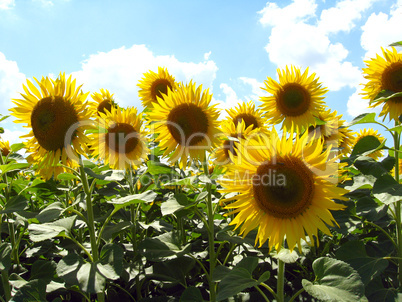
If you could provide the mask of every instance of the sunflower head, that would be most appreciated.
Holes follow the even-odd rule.
[[[8,156],[11,152],[11,150],[10,146],[9,141],[5,141],[1,139],[0,140],[0,155],[4,156]]]
[[[233,211],[228,214],[237,214],[230,223],[241,229],[240,233],[246,236],[251,230],[258,228],[256,243],[260,246],[268,240],[269,248],[280,249],[285,238],[289,249],[293,250],[296,245],[300,246],[300,239],[306,240],[306,235],[312,240],[319,230],[331,235],[327,225],[334,226],[334,219],[330,210],[343,210],[344,206],[333,201],[333,199],[344,199],[345,190],[336,186],[337,182],[337,164],[334,159],[329,159],[329,150],[323,151],[323,141],[310,141],[307,130],[302,136],[286,135],[286,131],[280,139],[273,128],[270,137],[264,136],[254,136],[247,142],[248,148],[239,148],[237,152],[237,158],[234,164],[227,166],[227,171],[224,179],[220,181],[224,189],[223,193],[237,193],[239,194],[226,200],[231,202],[225,207]]]
[[[85,101],[88,94],[81,93],[81,86],[76,87],[76,81],[71,79],[71,75],[67,80],[62,72],[57,79],[43,78],[39,81],[35,79],[39,89],[31,82],[27,79],[27,86],[23,85],[24,93],[21,94],[22,99],[14,99],[13,102],[18,106],[11,109],[12,115],[16,117],[15,123],[26,123],[26,127],[31,129],[30,134],[23,136],[30,139],[25,143],[27,151],[30,155],[28,158],[29,162],[37,166],[38,172],[47,179],[64,171],[64,168],[57,166],[59,163],[69,166],[74,166],[73,159],[77,158],[78,154],[86,154],[86,143],[89,141],[83,132],[92,126],[89,122],[90,114]],[[74,148],[70,148],[72,144]]]
[[[104,161],[105,164],[109,164],[112,169],[126,169],[131,166],[135,168],[144,161],[149,151],[146,145],[146,134],[142,125],[142,114],[137,114],[137,109],[133,107],[125,109],[112,107],[110,111],[106,111],[106,113],[100,113],[99,126],[99,132],[91,134],[91,144],[92,154],[100,160]]]
[[[402,96],[394,97],[387,100],[375,99],[381,91],[385,90],[396,93],[398,92],[402,92],[402,54],[398,52],[393,46],[392,49],[382,49],[383,57],[378,55],[370,60],[365,61],[367,68],[363,68],[364,76],[368,81],[363,88],[363,92],[364,98],[369,99],[371,108],[382,105],[382,109],[379,116],[383,116],[385,121],[386,116],[398,122],[399,117],[402,113]]]
[[[255,104],[251,101],[248,102],[238,103],[235,108],[227,109],[226,111],[229,115],[228,119],[232,121],[236,127],[241,120],[245,123],[245,129],[252,125],[253,130],[257,128],[265,129],[265,119],[262,118],[263,114],[259,109],[255,109]]]
[[[203,91],[201,86],[196,87],[195,83],[190,82],[188,85],[180,85],[178,89],[174,91],[169,89],[167,95],[162,99],[158,97],[158,102],[153,105],[153,109],[148,115],[149,121],[156,121],[151,124],[152,132],[158,134],[156,140],[162,150],[165,149],[164,156],[168,156],[171,163],[178,162],[181,167],[186,167],[187,163],[188,157],[193,160],[205,160],[205,151],[209,151],[217,145],[219,138],[217,137],[219,132],[217,119],[219,115],[216,105],[210,105],[212,97],[208,90]]]
[[[384,138],[380,133],[379,135],[378,131],[371,128],[368,129],[364,128],[365,129],[360,129],[360,131],[356,136],[354,140],[354,145],[355,145],[360,142],[366,141],[367,142],[374,142],[378,143],[378,145],[382,144],[384,142]],[[373,152],[367,155],[367,156],[371,157],[376,160],[378,160],[382,155],[383,157],[383,150],[377,150]]]
[[[94,102],[90,102],[89,105],[90,106],[94,116],[99,117],[101,112],[102,113],[106,113],[106,111],[111,111],[112,106],[113,107],[117,107],[117,105],[114,100],[113,95],[108,90],[104,89],[100,89],[100,93],[96,92],[91,95],[92,98]]]
[[[214,160],[214,164],[219,165],[224,165],[228,164],[232,162],[232,157],[237,155],[237,144],[239,143],[239,139],[245,139],[255,135],[262,135],[259,128],[254,128],[252,123],[247,128],[245,121],[241,119],[236,125],[231,118],[222,122],[220,126],[221,133],[222,137],[219,146],[215,150],[212,156]]]
[[[350,148],[352,144],[352,140],[354,139],[352,131],[344,127],[345,121],[341,119],[343,115],[337,115],[337,111],[332,111],[329,109],[320,111],[316,117],[320,122],[315,126],[309,126],[308,131],[310,136],[316,138],[314,139],[321,138],[324,142],[324,147],[326,148],[330,146],[339,150],[340,153],[345,155],[350,152]]]
[[[300,69],[293,66],[289,69],[286,65],[286,69],[282,70],[278,69],[279,82],[269,78],[264,82],[265,86],[264,90],[272,95],[266,96],[260,98],[262,103],[261,108],[265,111],[270,123],[277,124],[282,123],[282,127],[289,129],[294,129],[298,131],[302,129],[306,129],[311,125],[315,126],[315,117],[324,107],[323,96],[328,90],[322,87],[314,73],[308,76],[308,68],[302,73]]]
[[[158,67],[158,74],[151,70],[144,74],[144,78],[140,80],[138,85],[140,89],[139,92],[139,96],[142,101],[142,105],[145,107],[152,107],[154,103],[157,103],[157,98],[163,98],[167,93],[169,89],[174,91],[177,87],[175,80],[168,72],[166,68]]]

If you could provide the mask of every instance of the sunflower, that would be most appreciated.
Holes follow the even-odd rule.
[[[252,230],[258,227],[255,244],[261,246],[268,240],[269,249],[273,247],[277,250],[281,249],[285,236],[289,249],[293,250],[295,246],[301,247],[300,240],[309,237],[312,243],[319,229],[326,234],[331,235],[327,225],[334,226],[335,221],[330,210],[340,210],[346,207],[334,202],[333,199],[347,199],[343,196],[347,191],[336,186],[337,164],[334,159],[328,159],[329,150],[323,151],[323,142],[319,140],[313,141],[309,139],[307,130],[302,136],[288,137],[285,132],[281,139],[273,128],[270,138],[263,136],[257,136],[239,144],[245,146],[247,142],[247,148],[238,148],[236,164],[228,165],[224,180],[220,181],[223,187],[223,193],[240,193],[226,200],[230,202],[225,208],[233,210],[228,215],[238,213],[230,223],[240,229],[240,233],[245,236]]]
[[[90,141],[84,134],[85,130],[91,127],[90,123],[85,122],[85,126],[81,125],[83,121],[88,121],[90,117],[90,112],[87,108],[86,99],[89,94],[80,92],[81,86],[76,87],[76,81],[71,79],[71,75],[66,81],[65,74],[60,73],[59,77],[55,80],[46,77],[42,77],[41,82],[34,78],[40,89],[36,88],[33,83],[27,80],[27,86],[23,85],[25,94],[21,93],[22,99],[14,99],[13,102],[18,106],[10,109],[12,115],[17,118],[16,123],[27,123],[24,127],[31,128],[30,133],[20,137],[30,139],[25,143],[27,151],[30,154],[27,159],[31,164],[37,165],[37,172],[46,179],[66,171],[64,167],[58,166],[59,163],[72,167],[77,164],[72,160],[77,158],[78,154],[86,154],[86,144]],[[70,148],[72,143],[74,149]]]
[[[263,114],[259,109],[255,109],[255,104],[251,101],[248,102],[238,103],[237,107],[225,110],[229,115],[228,119],[232,121],[236,127],[239,121],[243,120],[245,124],[245,128],[247,128],[251,125],[253,126],[252,129],[260,128],[265,130],[265,120],[262,118]]]
[[[360,129],[360,131],[356,136],[354,141],[354,145],[361,141],[366,141],[370,142],[374,140],[380,144],[384,142],[384,138],[380,133],[379,135],[378,131],[371,128],[368,129],[364,128],[365,129]],[[383,150],[378,150],[366,155],[376,160],[382,156],[383,154]]]
[[[92,99],[96,102],[90,102],[89,105],[90,106],[93,113],[96,117],[100,117],[100,113],[106,113],[106,110],[110,112],[112,107],[117,107],[117,105],[114,100],[113,95],[108,90],[104,89],[100,89],[100,93],[95,92],[91,95]]]
[[[167,94],[164,99],[158,98],[158,103],[154,103],[152,112],[148,114],[149,121],[155,121],[149,125],[158,136],[155,140],[159,142],[159,146],[164,152],[163,156],[168,156],[171,163],[179,162],[180,167],[186,167],[188,156],[194,160],[204,160],[205,151],[209,151],[217,145],[219,140],[218,135],[219,133],[217,120],[219,113],[215,106],[210,104],[212,97],[208,90],[202,92],[202,85],[196,87],[195,83],[190,82],[188,85],[181,85],[177,90],[173,91],[169,89]]]
[[[230,119],[222,122],[220,129],[224,138],[221,141],[220,145],[214,152],[212,157],[214,160],[214,164],[219,165],[224,165],[232,162],[230,154],[237,156],[236,146],[236,142],[238,142],[240,138],[244,139],[252,136],[262,134],[259,132],[260,128],[254,128],[253,124],[251,124],[247,127],[243,119],[241,119],[236,125],[232,119]]]
[[[402,96],[391,98],[387,100],[376,100],[377,95],[383,90],[387,90],[395,93],[402,92],[402,54],[397,52],[393,46],[391,51],[382,49],[384,58],[378,55],[370,60],[365,62],[368,68],[363,68],[364,76],[368,81],[363,89],[363,94],[365,98],[370,100],[370,107],[373,108],[383,104],[382,110],[379,116],[384,116],[384,121],[388,114],[389,118],[398,121],[399,116],[402,114]]]
[[[262,102],[261,108],[266,112],[266,116],[272,124],[276,124],[283,123],[282,127],[288,129],[294,129],[299,132],[302,128],[306,129],[311,125],[315,126],[316,122],[314,117],[324,108],[323,96],[328,90],[322,87],[314,73],[308,76],[308,67],[302,74],[299,68],[292,66],[290,70],[287,65],[285,70],[277,69],[279,77],[279,83],[270,78],[264,81],[265,87],[262,89],[273,95],[259,98]]]
[[[169,89],[174,91],[177,87],[175,80],[168,72],[166,68],[158,67],[158,74],[150,70],[149,72],[144,74],[144,79],[140,80],[138,85],[140,89],[139,92],[139,96],[142,101],[142,105],[145,107],[152,107],[157,101],[157,97],[162,98],[166,95]]]
[[[329,109],[320,111],[316,117],[319,120],[325,123],[318,125],[314,126],[310,126],[308,130],[310,137],[321,138],[324,140],[324,147],[327,148],[330,144],[334,148],[338,148],[341,154],[346,154],[350,152],[350,148],[353,144],[354,137],[352,131],[344,126],[345,122],[346,121],[342,120],[341,121],[342,115],[337,115],[337,111],[332,111]]]
[[[135,168],[144,161],[149,151],[146,145],[146,134],[142,126],[142,114],[137,114],[137,109],[133,107],[123,109],[112,107],[110,111],[106,111],[106,113],[100,113],[100,117],[99,121],[100,131],[91,135],[91,147],[93,156],[98,157],[98,159],[103,160],[105,164],[109,164],[112,169],[127,169],[131,166]]]
[[[4,156],[8,156],[6,155],[10,154],[11,150],[9,143],[9,141],[5,141],[1,139],[0,140],[0,155]]]

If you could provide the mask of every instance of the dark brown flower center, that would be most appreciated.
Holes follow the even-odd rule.
[[[392,64],[387,68],[385,69],[382,75],[382,85],[384,89],[389,90],[395,92],[402,92],[402,62],[397,62]]]
[[[311,204],[314,193],[314,179],[313,174],[309,168],[299,159],[294,157],[286,157],[284,158],[277,158],[277,163],[264,163],[259,166],[256,173],[253,177],[253,186],[254,198],[261,210],[277,218],[292,218],[296,217],[305,211]]]
[[[106,99],[100,103],[99,104],[97,108],[97,113],[99,116],[99,113],[106,113],[105,110],[109,111],[110,112],[113,104],[112,100]]]
[[[295,83],[289,83],[284,85],[282,89],[278,93],[276,102],[279,110],[282,114],[289,116],[298,116],[303,114],[308,110],[310,106],[311,98],[310,94],[302,85]]]
[[[139,142],[139,134],[135,131],[134,127],[129,124],[123,123],[115,123],[109,128],[105,138],[105,142],[108,148],[118,153],[123,154],[127,154],[131,152],[135,149]]]
[[[255,129],[259,127],[258,121],[257,120],[253,115],[245,113],[237,115],[233,120],[234,124],[237,126],[238,123],[242,120],[243,120],[245,124],[245,128],[247,128],[252,125],[253,125],[253,129]]]
[[[155,101],[157,101],[157,97],[162,98],[163,98],[163,95],[161,94],[165,94],[166,95],[168,91],[168,86],[171,90],[172,88],[172,86],[170,82],[166,79],[157,79],[152,83],[151,90],[152,99]]]
[[[182,104],[172,109],[167,118],[168,123],[167,126],[169,131],[178,144],[188,146],[192,146],[196,145],[202,141],[207,136],[208,130],[208,118],[205,112],[201,108],[194,104]]]
[[[72,104],[64,98],[59,96],[52,96],[41,99],[34,107],[31,114],[31,124],[34,135],[40,146],[49,151],[55,151],[64,147],[65,140],[70,140],[71,138],[66,137],[68,129],[78,121],[78,116],[73,104]],[[75,132],[71,132],[73,137]]]

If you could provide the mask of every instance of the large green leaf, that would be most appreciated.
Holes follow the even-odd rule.
[[[169,174],[167,175],[175,176],[179,176],[179,174],[173,168],[162,163],[150,160],[146,162],[148,163],[147,164],[148,168],[146,172],[152,175]]]
[[[198,288],[194,287],[187,287],[181,295],[180,298],[179,302],[203,302],[204,300],[201,292]]]
[[[22,195],[18,195],[13,197],[6,203],[6,204],[2,211],[0,211],[0,214],[9,213],[19,212],[24,210],[24,209],[28,207],[28,200]]]
[[[359,275],[349,264],[342,261],[326,257],[322,257],[315,260],[312,265],[316,278],[317,279],[313,283],[305,279],[302,280],[303,288],[312,296],[322,301],[341,302],[350,302],[363,301],[365,300],[364,293],[364,285]]]
[[[7,242],[4,242],[0,244],[0,271],[7,270],[11,267],[11,255],[12,249],[11,244]]]
[[[0,165],[1,175],[5,174],[5,173],[13,171],[17,171],[25,169],[29,167],[31,165],[28,163],[8,163],[10,164]]]
[[[373,136],[366,136],[362,138],[355,144],[355,145],[352,151],[351,156],[355,156],[363,154],[369,154],[380,149],[384,147],[386,141],[385,139],[382,143],[377,137]]]
[[[11,299],[10,302],[23,302],[42,301],[46,301],[46,280],[36,279],[28,282],[23,285],[19,288],[15,294]]]
[[[362,114],[353,119],[350,125],[348,126],[357,125],[355,124],[371,123],[375,122],[375,118],[376,114],[374,113],[366,113]]]
[[[336,253],[337,259],[344,261],[348,263],[358,272],[361,277],[363,283],[367,286],[369,282],[382,273],[388,266],[388,260],[381,258],[376,258],[368,256],[363,242],[359,241],[349,241],[341,246]]]
[[[178,234],[174,232],[170,232],[154,237],[148,237],[143,240],[138,246],[139,252],[143,255],[148,259],[152,261],[164,261],[168,259],[172,259],[178,257],[187,253],[190,249],[190,244],[186,245],[182,247]]]
[[[113,205],[116,209],[120,209],[124,207],[128,206],[132,204],[153,202],[158,194],[154,192],[149,190],[139,194],[135,194],[113,199],[110,201],[106,201],[109,203],[113,204]]]
[[[173,196],[171,196],[168,200],[164,201],[161,205],[161,211],[163,216],[167,215],[172,214],[177,211],[184,208],[184,206],[179,203],[177,199]]]
[[[402,199],[402,185],[395,181],[395,179],[389,174],[385,174],[378,178],[374,184],[372,192],[374,196],[382,202],[386,204],[390,204]]]
[[[57,264],[52,260],[45,260],[39,259],[33,263],[31,270],[30,280],[39,279],[41,279],[50,282],[53,277],[56,273],[56,268]]]
[[[71,286],[78,285],[81,290],[88,293],[99,293],[104,291],[106,280],[109,279],[115,280],[119,277],[111,265],[104,265],[101,263],[88,263],[79,255],[71,253],[59,261],[56,271],[59,277],[60,277],[65,281],[67,286]]]
[[[32,241],[37,242],[42,241],[53,238],[63,233],[69,234],[72,227],[73,227],[75,220],[77,216],[73,216],[57,220],[51,223],[35,224],[28,225],[29,237]]]
[[[57,201],[50,204],[39,213],[36,217],[40,223],[46,223],[54,220],[60,217],[61,214],[64,210],[61,202]]]
[[[190,257],[182,256],[177,258],[161,262],[156,262],[152,267],[152,273],[150,277],[153,279],[164,281],[175,282],[180,283],[185,286],[186,282],[186,278],[188,274],[193,268],[195,264],[195,260]]]
[[[220,273],[214,274],[214,278],[221,279],[221,281],[218,286],[218,290],[217,299],[218,301],[226,299],[235,295],[248,288],[256,286],[268,280],[270,276],[270,272],[264,272],[258,280],[252,279],[252,273],[258,265],[259,258],[255,257],[246,257],[241,260],[233,269],[229,271],[225,268],[221,267]]]
[[[86,173],[94,178],[107,181],[120,181],[124,179],[125,175],[124,176],[124,171],[118,170],[108,170],[101,173],[103,174],[98,174],[93,171],[89,168],[85,167],[84,169]]]
[[[102,249],[100,255],[100,262],[105,266],[110,265],[113,270],[115,274],[116,279],[120,276],[123,270],[123,260],[124,252],[123,248],[119,245],[115,244],[107,244],[102,247]]]

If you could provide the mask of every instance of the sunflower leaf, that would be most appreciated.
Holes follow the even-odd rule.
[[[31,165],[28,163],[11,163],[4,165],[0,165],[1,175],[3,175],[8,172],[19,170],[22,170],[29,167]]]
[[[129,195],[124,197],[112,199],[111,201],[107,201],[107,203],[112,203],[115,208],[119,209],[127,206],[133,204],[152,202],[154,201],[157,195],[158,194],[154,192],[149,190],[144,192],[145,193]]]
[[[375,181],[372,192],[375,197],[385,204],[390,204],[402,199],[402,185],[397,182],[390,174],[384,174]]]
[[[376,114],[374,113],[364,113],[360,115],[353,119],[349,126],[356,125],[356,124],[371,123],[375,122],[375,118]]]
[[[393,47],[398,46],[402,46],[402,41],[397,41],[399,42],[395,42],[391,44],[388,45],[392,47],[393,45]]]
[[[388,90],[381,90],[374,99],[374,101],[386,101],[390,99],[395,97],[399,97],[402,96],[402,92],[396,92]]]
[[[314,261],[312,266],[317,279],[313,283],[305,279],[302,280],[302,287],[312,296],[323,301],[336,301],[343,302],[362,301],[365,299],[364,294],[365,290],[364,285],[359,275],[348,263],[338,260],[326,257],[321,257]]]

